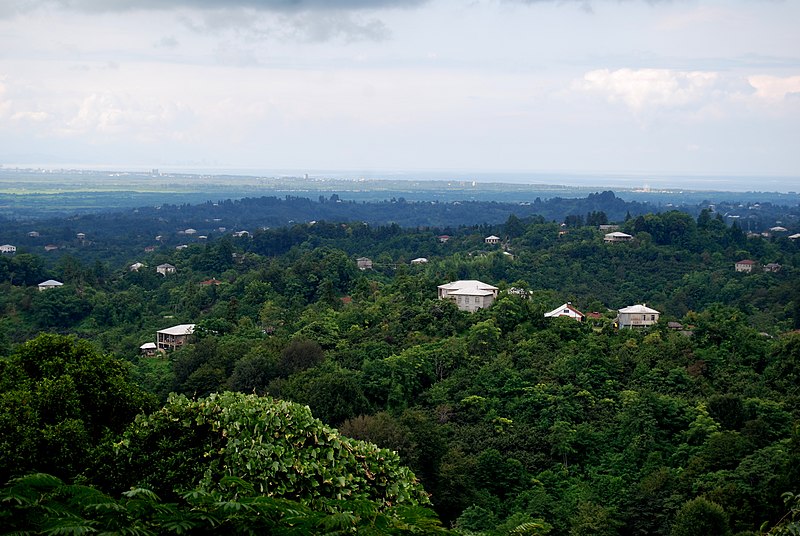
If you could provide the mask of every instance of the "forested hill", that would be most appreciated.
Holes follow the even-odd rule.
[[[538,215],[548,220],[562,221],[570,215],[583,219],[590,212],[603,212],[608,220],[622,221],[627,215],[637,215],[657,211],[657,207],[637,201],[625,201],[610,191],[588,195],[584,198],[554,198],[543,200],[538,197],[522,203],[483,201],[407,201],[401,197],[378,202],[357,202],[343,199],[336,194],[314,200],[304,197],[265,197],[221,200],[195,204],[170,204],[167,196],[164,204],[120,212],[99,213],[21,223],[7,222],[3,239],[26,245],[28,232],[32,229],[51,231],[52,239],[73,239],[75,231],[99,237],[117,237],[142,233],[168,236],[187,228],[196,229],[200,235],[220,235],[220,227],[229,232],[238,229],[254,230],[261,228],[271,228],[312,221],[365,222],[374,225],[398,224],[403,227],[454,227],[466,225],[503,223],[512,213],[521,218]]]
[[[459,226],[494,225],[504,223],[511,215],[523,219],[537,216],[545,221],[566,222],[568,226],[593,225],[623,221],[631,217],[668,210],[680,210],[693,216],[710,207],[723,217],[728,225],[736,221],[744,231],[762,232],[776,225],[794,225],[800,218],[800,207],[775,205],[755,199],[751,203],[725,202],[675,206],[623,200],[611,191],[590,194],[584,198],[535,198],[527,202],[514,203],[487,201],[407,201],[401,197],[378,202],[357,202],[340,198],[337,193],[314,200],[304,197],[265,197],[212,201],[196,204],[163,204],[119,212],[105,212],[47,219],[3,222],[3,241],[33,251],[47,245],[68,246],[79,232],[85,234],[89,241],[136,242],[144,247],[159,235],[163,244],[176,245],[205,236],[211,238],[238,230],[253,231],[315,221],[342,222],[361,222],[373,225],[397,224],[402,227],[427,227],[443,229],[446,233]],[[186,229],[196,230],[191,236],[183,236]],[[40,234],[34,237],[28,236],[32,230]]]

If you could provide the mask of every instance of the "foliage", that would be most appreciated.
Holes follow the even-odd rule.
[[[129,365],[109,355],[100,354],[87,342],[64,336],[44,334],[19,346],[6,361],[0,361],[0,476],[5,479],[32,471],[49,471],[63,477],[73,477],[89,466],[94,452],[109,434],[121,432],[139,411],[153,407],[153,399],[129,381]]]
[[[229,476],[221,480],[218,490],[193,489],[181,494],[174,502],[165,502],[156,494],[146,488],[133,488],[115,499],[90,486],[66,484],[52,475],[38,473],[14,479],[0,490],[0,521],[4,534],[88,534],[92,533],[134,535],[189,534],[274,534],[278,535],[339,534],[399,535],[408,534],[449,534],[441,526],[432,511],[424,507],[403,505],[382,508],[376,503],[365,500],[342,500],[320,499],[317,510],[300,502],[258,494],[245,480]]]
[[[122,468],[117,485],[138,485],[166,495],[196,486],[206,490],[218,489],[222,478],[229,476],[242,478],[251,483],[256,491],[272,497],[282,497],[314,504],[319,498],[374,501],[383,506],[428,504],[428,498],[410,471],[401,465],[396,454],[370,444],[345,438],[312,417],[307,407],[263,397],[233,393],[222,393],[195,400],[173,395],[162,409],[148,416],[139,416],[126,433],[118,448],[117,459]]]

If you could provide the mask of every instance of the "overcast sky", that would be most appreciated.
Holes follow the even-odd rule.
[[[298,170],[445,170],[679,174],[800,175],[800,1],[788,0],[405,0],[0,0],[0,163],[92,165],[145,168],[178,166]]]

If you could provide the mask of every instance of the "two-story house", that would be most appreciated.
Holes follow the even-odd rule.
[[[438,296],[440,300],[449,299],[454,301],[459,309],[470,312],[476,311],[479,309],[489,307],[497,297],[499,288],[476,280],[460,280],[438,286]]]
[[[181,324],[163,330],[157,331],[157,344],[158,350],[173,350],[178,348],[187,343],[190,337],[194,333],[195,324]]]

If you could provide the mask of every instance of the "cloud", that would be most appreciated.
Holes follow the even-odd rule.
[[[748,77],[748,81],[755,90],[755,95],[760,98],[769,101],[780,101],[789,98],[796,99],[800,94],[800,75],[788,77],[780,77],[765,75],[756,75]]]
[[[354,10],[372,10],[392,8],[408,8],[423,4],[428,0],[12,0],[0,8],[0,16],[31,11],[39,8],[53,6],[69,10],[93,13],[99,13],[144,10],[156,10],[160,11],[184,8],[199,10],[216,10],[246,8],[260,11],[283,12]]]
[[[728,77],[712,71],[679,71],[667,69],[625,69],[612,70],[605,69],[593,70],[585,73],[583,79],[573,84],[573,89],[597,93],[605,96],[609,102],[621,102],[636,114],[656,110],[677,110],[684,109],[697,111],[710,104],[743,96],[752,92],[752,88],[741,79]]]
[[[178,47],[179,43],[175,37],[171,36],[164,36],[153,45],[157,48],[172,49]]]

